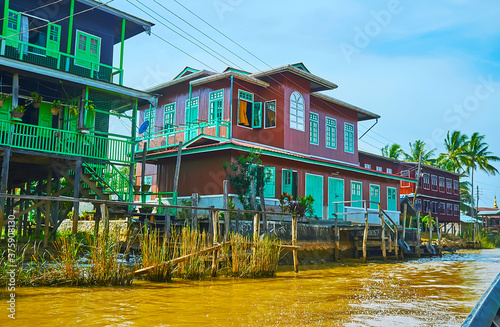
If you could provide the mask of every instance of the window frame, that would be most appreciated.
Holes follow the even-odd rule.
[[[220,90],[216,90],[209,93],[209,113],[208,120],[209,122],[213,122],[222,121],[224,118],[224,89],[218,89]],[[220,120],[218,117],[219,109],[217,104],[220,102],[221,103],[220,108]],[[212,103],[214,103],[214,107],[212,112]]]
[[[410,170],[404,170],[400,172],[401,177],[410,178]],[[403,188],[409,188],[410,186],[410,182],[406,181],[401,181],[400,183],[400,187]]]
[[[392,174],[393,172],[392,168],[386,168],[386,173]]]
[[[460,185],[459,180],[453,180],[453,194],[455,195],[459,195],[460,193]]]
[[[276,128],[277,118],[277,100],[272,100],[268,101],[265,101],[264,104],[264,110],[263,108],[264,116],[264,129]],[[267,120],[268,114],[267,116],[268,105],[266,104],[271,103],[273,103],[274,101],[274,116],[275,114],[274,121],[274,126],[267,127]]]
[[[237,101],[238,99],[237,114],[237,126],[240,127],[249,129],[253,129],[253,116],[254,118],[253,111],[254,102],[255,97],[254,93],[249,92],[241,89],[238,89],[238,96]],[[248,126],[240,124],[240,101],[242,100],[251,104],[251,114],[249,118],[247,115],[247,120],[250,124]],[[250,95],[251,97],[251,103],[248,98],[241,97],[243,94]],[[247,111],[248,113],[248,109],[247,107]]]
[[[331,149],[337,149],[337,120],[331,117],[326,116],[328,117],[325,117],[325,147]],[[334,146],[329,145],[329,142],[331,145],[332,141],[331,143],[332,138],[334,142],[333,141]],[[333,124],[329,123],[329,120],[333,121]],[[329,141],[329,135],[331,140]],[[332,131],[333,129],[333,133],[332,135]]]
[[[363,207],[363,203],[358,201],[363,201],[363,183],[360,181],[351,180],[350,191],[350,198],[351,202],[350,203],[350,207],[357,207],[361,208]],[[351,201],[353,201],[353,184],[359,185],[360,187],[360,200],[355,200],[359,202],[354,203]]]
[[[309,112],[309,143],[313,145],[319,145],[319,114],[314,112]],[[314,132],[316,132],[316,135],[314,135]],[[312,118],[315,117],[315,120]],[[316,140],[316,142],[313,141]]]
[[[352,154],[354,154],[355,150],[354,128],[354,125],[346,122],[344,122],[344,152]],[[348,145],[349,140],[349,136],[347,135],[351,135],[352,140],[352,144],[349,144]],[[348,148],[350,145],[352,146],[352,150],[351,152]],[[352,128],[352,131],[348,131],[348,126]]]
[[[445,182],[445,177],[439,176],[438,189],[439,192],[441,193],[445,193],[446,189]]]
[[[75,58],[73,63],[75,66],[82,67],[88,69],[92,69],[86,66],[77,64],[77,60],[79,59],[84,61],[88,63],[92,63],[97,64],[96,67],[95,71],[99,72],[101,62],[102,52],[102,38],[98,36],[89,33],[78,29],[76,29],[75,32],[75,43],[74,54]],[[77,55],[78,47],[79,43],[78,32],[91,38],[87,41],[89,46],[88,52],[86,49],[85,51],[89,53],[90,53],[91,45],[91,40],[92,38],[99,39],[98,58],[97,62],[93,62],[89,60],[87,59],[89,58],[78,58]]]
[[[445,186],[446,188],[446,193],[449,194],[453,194],[453,188],[452,179],[450,178],[446,178]]]
[[[289,126],[290,128],[296,130],[300,131],[305,132],[306,117],[306,106],[304,97],[300,92],[296,91],[295,91],[290,94]],[[303,116],[302,117],[302,128],[301,130],[299,120],[300,118],[298,114],[300,113],[298,112],[302,112]],[[293,95],[298,95],[298,98],[292,100]],[[298,105],[294,108],[292,107],[292,103],[294,103]],[[296,114],[292,114],[292,110],[296,110]],[[292,117],[296,117],[295,121],[292,121]],[[302,104],[302,108],[298,107]],[[295,124],[295,127],[292,125]]]
[[[371,164],[365,163],[364,166],[364,168],[369,169],[371,169]]]
[[[431,175],[431,190],[434,191],[438,191],[438,176],[436,175]],[[435,180],[435,185],[434,183]]]
[[[430,190],[430,175],[427,173],[423,173],[422,176],[422,188],[425,190]]]
[[[378,209],[378,205],[379,204],[381,204],[381,194],[380,196],[381,190],[381,186],[378,184],[369,184],[369,199],[370,203],[369,208],[374,209]],[[371,202],[372,194],[372,190],[376,190],[374,189],[378,190],[378,204],[374,204],[374,203]]]
[[[454,204],[454,208],[453,209],[454,215],[460,215],[460,205],[458,204]]]
[[[175,123],[176,115],[176,102],[175,102],[164,105],[163,124],[164,135],[170,133],[174,131],[176,127]],[[173,119],[173,123],[169,123],[170,126],[171,124],[171,128],[166,126],[166,122],[167,114],[172,114]],[[168,107],[172,107],[168,110],[167,109]]]
[[[398,204],[397,197],[397,188],[393,187],[387,187],[386,194],[386,206],[388,211],[397,211],[397,202]],[[389,207],[389,191],[392,190],[394,191],[394,206],[395,206],[394,210],[391,210]]]

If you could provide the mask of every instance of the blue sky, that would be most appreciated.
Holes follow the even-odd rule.
[[[469,135],[476,131],[484,134],[492,152],[500,156],[499,128],[500,88],[500,21],[498,17],[500,3],[494,0],[472,1],[462,0],[422,1],[400,0],[368,1],[350,0],[274,1],[252,0],[194,0],[181,2],[264,62],[260,61],[215,32],[172,0],[159,0],[162,4],[248,61],[251,65],[223,49],[184,23],[151,0],[130,0],[152,16],[144,13],[125,0],[114,0],[110,5],[155,23],[154,32],[199,60],[202,64],[179,51],[156,37],[144,34],[127,41],[125,56],[125,84],[138,89],[144,89],[173,78],[186,66],[221,71],[232,64],[218,60],[161,25],[160,21],[169,26],[171,22],[235,63],[244,70],[255,71],[302,61],[312,72],[337,84],[339,88],[327,94],[382,115],[380,121],[360,142],[360,149],[379,154],[380,148],[389,143],[399,143],[406,151],[409,143],[421,138],[439,153],[443,150],[444,136],[448,130],[459,130]],[[475,181],[480,189],[480,206],[491,206],[495,195],[500,196],[500,176],[491,177],[479,172]],[[360,122],[360,135],[374,122]],[[154,10],[153,14],[142,4]]]

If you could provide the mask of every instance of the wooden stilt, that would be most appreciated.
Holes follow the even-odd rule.
[[[105,235],[109,235],[109,228],[110,224],[109,221],[109,217],[108,208],[106,204],[101,204],[100,207],[101,211],[102,219],[104,230]]]
[[[365,226],[364,230],[362,247],[363,255],[363,262],[366,263],[367,257],[367,247],[368,229],[369,228],[368,221],[368,212],[366,206],[366,202],[365,205]]]
[[[219,211],[215,210],[212,212],[213,228],[213,242],[214,246],[218,245],[219,235]],[[212,260],[211,275],[212,277],[216,277],[217,273],[218,263],[218,249],[213,252]]]
[[[403,217],[403,233],[402,238],[403,242],[406,242],[406,228],[407,210],[407,203],[404,204]]]
[[[230,212],[225,210],[224,215],[224,241],[226,241],[229,239],[230,227]],[[229,194],[228,196],[229,181],[224,179],[223,184],[223,208],[225,209],[229,209]]]
[[[36,208],[36,230],[35,235],[36,239],[39,239],[40,235],[41,227],[41,212],[40,208]],[[42,190],[43,180],[39,180],[38,183],[39,183],[38,188],[38,193],[37,191],[38,196],[41,196],[42,194]]]
[[[337,204],[335,204],[335,212],[334,217],[335,221],[334,232],[334,260],[337,261],[339,260],[339,246],[340,248],[339,239],[339,234],[338,221],[338,217],[336,208]]]
[[[78,158],[76,162],[75,174],[74,181],[74,198],[79,198],[80,188],[81,173],[82,163],[82,159]],[[72,234],[75,236],[78,230],[79,210],[79,203],[80,202],[76,201],[73,203],[74,211],[73,219]]]
[[[438,244],[439,254],[442,255],[441,237],[441,234],[439,226],[439,220],[437,216],[436,219],[436,224],[437,230]]]
[[[432,246],[433,230],[433,228],[432,215],[430,210],[428,214],[429,233],[429,243],[428,241],[429,246]]]
[[[10,160],[11,152],[11,148],[7,147],[4,151],[3,156],[2,168],[0,184],[0,194],[5,194],[7,191],[9,171]],[[4,214],[6,198],[0,198],[0,241],[1,239],[1,233],[4,221]],[[7,240],[7,232],[5,237]]]
[[[198,226],[198,211],[196,208],[198,205],[198,200],[199,198],[198,193],[193,193],[191,197],[192,206],[193,208],[191,213],[192,215],[192,225],[191,225],[193,230],[197,230]]]
[[[297,226],[298,217],[294,214],[292,217],[292,245],[296,247],[297,241],[297,237],[298,233]],[[297,249],[295,248],[292,250],[293,252],[294,272],[297,273],[299,272],[299,266]]]
[[[420,213],[420,209],[418,209],[417,212],[417,244],[416,251],[417,257],[420,257],[421,255],[421,235],[420,228],[421,230]]]
[[[256,186],[255,179],[252,179],[251,182],[250,200],[250,201],[253,210],[257,210],[256,201]]]
[[[96,212],[95,216],[94,217],[95,224],[94,227],[94,236],[96,240],[99,234],[99,228],[100,223],[102,220],[102,214],[101,205],[94,204],[94,205]]]
[[[399,248],[398,241],[399,237],[398,232],[398,227],[395,223],[394,225],[395,236],[394,243],[395,259],[398,260],[399,258]]]
[[[385,220],[383,215],[381,211],[381,207],[379,203],[378,207],[379,211],[379,217],[381,221],[381,247],[382,255],[384,262],[386,259],[386,242],[385,237],[386,239],[385,232]]]
[[[263,187],[261,187],[259,188],[260,206],[260,210],[264,212],[266,211],[265,200],[263,192]],[[263,235],[267,236],[268,230],[267,221],[267,217],[265,213],[263,213],[262,216],[262,227]]]
[[[44,223],[45,223],[44,230],[44,248],[46,248],[48,244],[49,230],[49,222],[50,224],[49,214],[51,210],[51,201],[47,201],[46,204],[45,216]],[[49,168],[49,170],[47,180],[47,185],[46,194],[47,196],[51,196],[52,190],[52,168]]]

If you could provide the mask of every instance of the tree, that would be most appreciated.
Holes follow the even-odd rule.
[[[432,159],[432,155],[433,156],[436,149],[426,150],[425,147],[426,143],[420,140],[416,140],[414,143],[410,142],[409,141],[410,153],[407,153],[403,151],[403,155],[405,156],[405,161],[415,162],[419,162],[420,154],[422,154],[422,163],[429,164],[427,165],[432,165],[436,159]]]
[[[446,152],[440,154],[435,163],[441,168],[458,173],[463,173],[465,169],[464,156],[465,158],[465,152],[469,143],[468,136],[458,131],[454,131],[450,134],[449,130],[445,139],[445,146]]]
[[[466,215],[473,216],[470,204],[471,202],[471,193],[470,191],[471,183],[467,181],[464,181],[460,182],[460,210],[466,214]]]
[[[494,155],[488,150],[489,146],[484,141],[485,136],[475,132],[471,137],[464,152],[464,163],[466,168],[466,172],[470,175],[471,179],[471,207],[474,208],[474,171],[479,170],[484,172],[490,175],[496,175],[498,171],[490,162],[500,161],[499,157]]]
[[[403,151],[401,148],[401,146],[395,143],[391,145],[388,144],[381,149],[382,156],[398,160],[401,155],[403,155]]]

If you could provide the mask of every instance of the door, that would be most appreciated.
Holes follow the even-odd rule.
[[[143,182],[147,185],[152,185],[152,176],[145,176],[145,181]],[[146,202],[152,201],[151,200],[151,195],[149,194],[150,195],[146,195],[145,198]],[[151,186],[150,189],[148,192],[152,192]]]
[[[263,194],[265,198],[274,198],[275,196],[275,167],[265,167],[264,169],[265,183],[263,191]]]
[[[287,193],[291,195],[293,195],[292,192],[292,170],[283,169],[282,172],[282,191],[283,193]]]
[[[99,65],[97,65],[100,61],[101,42],[100,38],[84,32],[77,30],[76,34],[75,65],[76,65],[90,69],[93,67],[95,71],[99,70]]]
[[[318,217],[318,218],[322,218],[323,210],[323,176],[308,174],[306,174],[306,184],[305,188],[306,190],[305,195],[307,196],[311,195],[314,199],[313,206],[314,211],[314,215]]]
[[[47,43],[47,55],[52,57],[57,58],[60,50],[61,26],[56,24],[55,24],[52,23],[48,24],[48,34],[49,32]]]
[[[38,129],[38,136],[41,137],[48,138],[52,138],[51,131],[52,133],[51,127],[52,129],[53,116],[50,111],[51,104],[43,103],[42,103],[39,109],[38,118],[38,126],[43,127],[43,128]]]
[[[359,208],[363,207],[362,202],[360,202],[362,199],[362,183],[360,182],[351,181],[351,201],[358,201],[356,202],[351,202],[351,206],[354,207],[359,207]]]
[[[339,202],[344,201],[344,180],[335,178],[329,177],[328,182],[329,182],[328,187],[328,209],[329,207],[328,216],[329,219],[333,219],[335,211],[335,206],[332,202]],[[337,204],[336,209],[337,207],[337,213],[341,213],[344,212],[344,204]],[[344,215],[340,215],[337,219],[344,219]]]
[[[197,136],[198,134],[198,130],[197,126],[198,122],[198,115],[199,103],[198,98],[194,98],[190,100],[186,100],[186,125],[188,129],[185,136],[186,140],[184,141],[187,141]]]
[[[396,189],[394,188],[388,187],[387,190],[387,210],[390,211],[397,211],[396,193]]]
[[[370,185],[370,206],[368,206],[372,209],[378,209],[378,205],[380,202],[380,186],[378,185]]]

